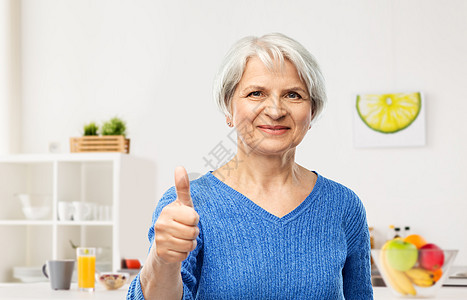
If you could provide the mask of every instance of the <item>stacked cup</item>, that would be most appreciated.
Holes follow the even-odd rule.
[[[97,203],[93,203],[78,201],[69,202],[65,201],[58,201],[58,219],[61,221],[86,221],[91,220],[108,221],[112,221],[112,205],[98,205]]]

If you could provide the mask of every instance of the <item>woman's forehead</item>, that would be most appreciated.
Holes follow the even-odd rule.
[[[293,63],[288,60],[281,61],[277,59],[272,62],[274,63],[270,66],[265,64],[259,57],[255,56],[250,58],[247,62],[240,82],[252,79],[270,78],[272,76],[280,78],[285,78],[290,81],[295,81],[293,82],[304,84],[300,77],[296,68]]]

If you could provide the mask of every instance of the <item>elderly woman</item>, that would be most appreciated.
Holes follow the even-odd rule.
[[[364,208],[358,197],[349,189],[295,163],[296,149],[321,111],[326,98],[320,69],[311,54],[299,43],[281,34],[270,34],[259,38],[247,37],[236,43],[226,57],[215,84],[215,96],[226,117],[226,125],[237,130],[237,154],[232,160],[217,170],[212,171],[189,183],[185,170],[180,167],[175,170],[175,186],[167,191],[159,202],[153,215],[153,226],[149,229],[150,250],[143,268],[132,283],[128,292],[128,299],[373,299],[370,277],[370,254],[369,235]]]

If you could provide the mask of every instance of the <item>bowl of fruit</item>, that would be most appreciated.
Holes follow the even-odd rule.
[[[374,261],[384,281],[394,294],[400,297],[415,298],[427,298],[436,296],[439,289],[448,276],[449,270],[459,250],[450,250],[442,249],[437,245],[433,243],[428,243],[421,235],[412,234],[403,239],[397,238],[386,242],[381,249],[371,250]]]
[[[111,290],[117,289],[121,287],[125,284],[129,282],[130,275],[129,273],[119,272],[102,272],[100,273],[96,273],[96,278],[106,289]]]

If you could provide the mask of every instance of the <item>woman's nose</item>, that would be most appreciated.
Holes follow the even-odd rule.
[[[279,97],[273,96],[268,99],[265,104],[266,106],[264,109],[264,113],[271,118],[275,120],[277,120],[281,118],[287,114],[287,110],[284,106],[284,104]]]

